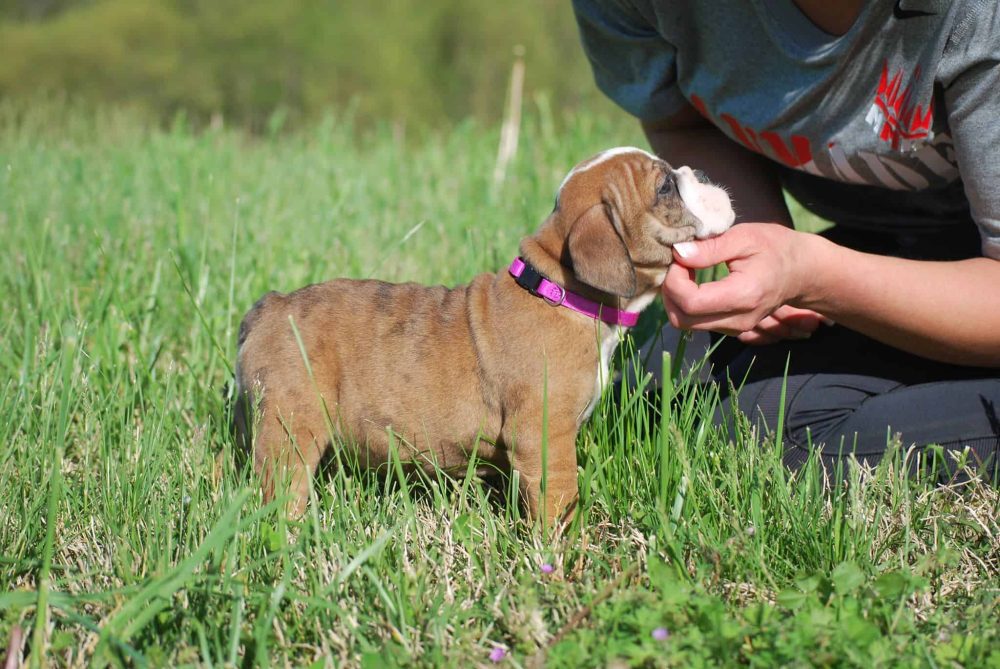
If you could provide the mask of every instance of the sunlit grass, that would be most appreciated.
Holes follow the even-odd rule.
[[[2,644],[16,625],[25,632],[24,654],[59,665],[114,664],[452,666],[549,662],[549,666],[787,664],[974,666],[1000,662],[996,624],[1000,556],[997,491],[978,483],[946,489],[905,480],[894,461],[827,491],[814,464],[792,477],[766,434],[717,432],[707,422],[716,401],[712,391],[669,377],[658,407],[638,395],[606,396],[578,440],[581,500],[577,522],[562,536],[547,538],[518,521],[518,509],[479,482],[438,475],[408,482],[342,469],[325,473],[306,518],[289,524],[275,506],[263,506],[251,475],[236,466],[224,400],[240,315],[262,294],[342,275],[451,284],[506,266],[522,237],[542,221],[564,172],[580,159],[611,145],[643,143],[635,125],[586,115],[557,120],[531,112],[506,183],[491,182],[498,132],[469,123],[437,135],[405,139],[388,128],[359,132],[343,115],[296,134],[254,138],[232,131],[151,130],[127,114],[0,111],[0,224],[5,248],[0,275],[0,627]]]

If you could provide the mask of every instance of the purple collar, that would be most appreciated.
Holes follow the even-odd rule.
[[[637,323],[640,313],[621,310],[589,300],[571,292],[542,275],[530,264],[519,257],[510,264],[509,271],[516,283],[552,306],[562,306],[612,325],[631,327]]]

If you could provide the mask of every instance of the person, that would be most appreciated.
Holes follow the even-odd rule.
[[[679,244],[661,292],[670,322],[659,343],[671,351],[681,329],[693,332],[686,355],[711,353],[710,373],[725,398],[717,421],[730,422],[737,411],[772,431],[776,427],[784,385],[784,461],[797,468],[814,448],[826,466],[835,467],[849,454],[875,464],[897,437],[903,447],[939,445],[952,477],[962,462],[995,482],[1000,462],[1000,12],[1000,3],[971,0],[763,0],[707,2],[696,0],[573,0],[582,41],[599,89],[639,120],[654,151],[673,165],[695,166],[731,192],[739,223],[720,237]],[[834,226],[818,235],[794,230],[781,189]],[[727,264],[726,278],[698,284],[694,270]]]

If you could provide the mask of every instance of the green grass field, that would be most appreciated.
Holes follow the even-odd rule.
[[[455,284],[504,266],[549,210],[562,174],[577,161],[608,146],[643,142],[630,122],[576,115],[554,123],[544,109],[528,113],[518,154],[499,188],[492,180],[498,131],[470,123],[424,138],[403,137],[389,126],[361,131],[344,115],[289,135],[253,137],[227,130],[150,129],[127,114],[23,110],[0,108],[0,445],[0,655],[16,629],[24,633],[20,651],[34,665],[349,666],[720,666],[1000,667],[1000,494],[984,484],[942,487],[900,477],[898,457],[829,491],[813,464],[794,476],[783,470],[773,437],[753,433],[721,434],[699,419],[713,411],[713,396],[668,378],[667,413],[659,418],[637,398],[605,399],[579,438],[581,502],[578,522],[556,538],[532,529],[478,481],[432,476],[423,482],[344,471],[328,472],[316,486],[317,501],[301,523],[289,523],[274,505],[262,505],[251,475],[236,467],[224,399],[240,316],[262,293],[340,276]]]

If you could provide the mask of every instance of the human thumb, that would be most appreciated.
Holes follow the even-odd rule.
[[[683,266],[693,269],[708,268],[725,261],[731,260],[734,255],[732,250],[727,242],[726,235],[695,241],[680,242],[673,246],[677,261]]]

